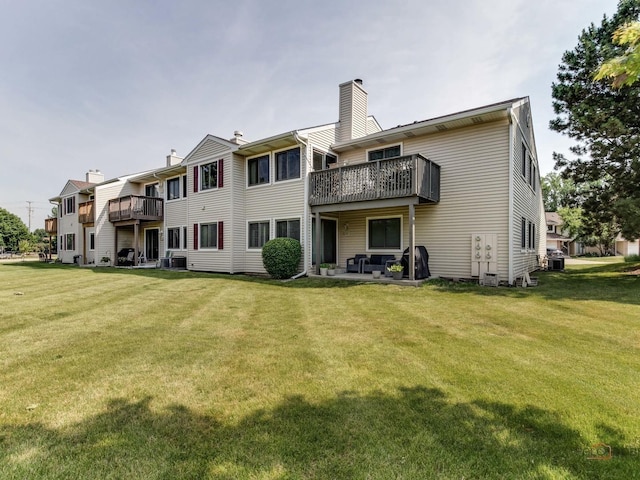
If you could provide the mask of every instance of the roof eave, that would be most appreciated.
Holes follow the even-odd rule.
[[[239,147],[234,153],[246,157],[260,154],[279,149],[297,145],[298,144],[297,135],[297,130],[290,131],[260,140],[248,143]]]
[[[375,146],[430,133],[441,132],[456,128],[493,121],[503,118],[508,118],[509,111],[516,102],[524,100],[520,98],[478,108],[418,122],[381,131],[359,138],[337,143],[332,145],[332,150],[339,152]],[[455,127],[451,126],[455,123]]]

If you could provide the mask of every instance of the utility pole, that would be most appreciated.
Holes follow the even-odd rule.
[[[33,212],[33,207],[32,209],[31,204],[34,202],[32,201],[26,201],[28,204],[27,211],[28,209],[28,229],[30,234],[31,232],[31,216]]]

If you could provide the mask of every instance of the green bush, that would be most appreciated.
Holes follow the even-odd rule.
[[[636,254],[632,254],[634,255],[628,255],[624,257],[625,262],[633,263],[638,262],[640,262],[640,255]]]
[[[269,241],[263,246],[262,251],[263,264],[270,276],[277,279],[282,279],[291,277],[297,273],[301,257],[301,246],[299,241],[289,238],[276,238]]]

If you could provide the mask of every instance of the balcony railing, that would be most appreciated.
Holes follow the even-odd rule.
[[[114,199],[109,201],[109,222],[115,222],[129,220],[140,220],[157,221],[163,219],[163,199],[156,197],[130,195]]]
[[[440,166],[419,154],[369,162],[310,173],[310,195],[309,202],[311,206],[417,196],[421,202],[438,202],[440,195]]]
[[[57,218],[48,218],[46,219],[45,220],[45,232],[48,234],[53,234],[57,233]]]
[[[93,200],[81,203],[80,203],[78,207],[79,223],[85,224],[88,223],[92,223],[95,221],[94,206],[94,201]]]

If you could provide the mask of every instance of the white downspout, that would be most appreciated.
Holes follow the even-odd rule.
[[[514,268],[513,261],[514,235],[513,226],[514,220],[513,216],[514,210],[514,146],[515,133],[514,132],[516,118],[515,120],[513,110],[510,106],[508,115],[509,121],[509,190],[508,213],[508,282],[511,286],[514,282]]]
[[[309,186],[309,175],[310,169],[308,144],[299,137],[297,130],[292,132],[297,143],[304,147],[305,153],[305,162],[306,166],[305,170],[304,189],[304,212],[303,217],[304,227],[301,229],[303,234],[304,242],[303,250],[304,254],[303,270],[302,272],[291,277],[293,280],[307,275],[309,268],[309,260],[311,248],[310,249],[309,234],[307,236],[309,216],[308,192]]]

